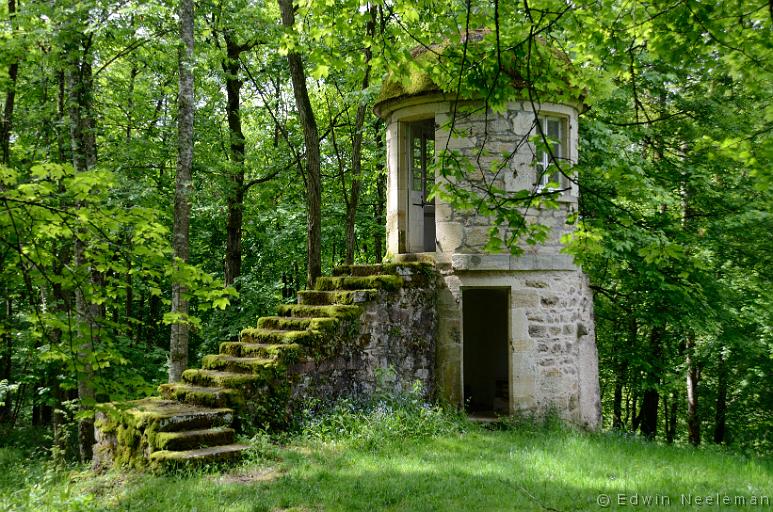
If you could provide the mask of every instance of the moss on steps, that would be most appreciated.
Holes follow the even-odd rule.
[[[334,268],[332,272],[332,276],[353,276],[357,277],[379,275],[398,275],[403,276],[407,274],[421,274],[430,272],[434,270],[434,262],[424,261],[413,261],[415,262],[392,263],[361,265],[341,265]]]
[[[239,357],[221,354],[212,354],[204,356],[202,360],[202,368],[206,370],[218,370],[226,372],[241,373],[247,373],[264,377],[268,379],[277,375],[277,371],[281,365],[275,358],[251,357]]]
[[[98,407],[95,424],[100,438],[114,438],[114,443],[99,443],[95,455],[95,460],[99,462],[109,459],[112,464],[141,467],[147,464],[147,457],[159,448],[159,435],[165,433],[208,429],[230,425],[234,417],[232,408],[207,408],[154,397],[130,402],[102,404]]]
[[[238,357],[251,357],[272,358],[285,365],[291,364],[297,361],[300,357],[302,353],[302,347],[296,343],[282,343],[278,344],[260,343],[234,342],[224,342],[220,344],[220,353],[226,355]]]
[[[181,451],[175,451],[165,450],[153,452],[148,459],[155,465],[166,467],[174,467],[180,465],[200,464],[230,462],[239,458],[249,449],[249,445],[237,444],[230,444],[228,445],[217,446]]]
[[[182,451],[200,448],[232,444],[234,442],[235,432],[232,428],[224,427],[214,427],[216,428],[194,430],[179,432],[163,432],[158,434],[156,438],[156,446],[157,450],[167,450]]]
[[[358,319],[362,312],[362,308],[354,305],[317,305],[295,304],[287,304],[278,306],[278,316],[303,318],[310,317],[331,317],[338,318],[342,320],[354,320]]]
[[[237,373],[204,369],[189,369],[184,371],[182,377],[185,382],[195,385],[232,388],[253,391],[268,380],[273,377],[273,370],[269,373],[265,374],[243,373]]]
[[[243,398],[241,394],[238,390],[219,387],[211,387],[197,386],[181,383],[170,383],[166,384],[161,384],[158,389],[159,393],[164,399],[171,400],[176,400],[185,403],[210,407],[239,407],[243,402]]]
[[[403,283],[402,277],[395,275],[386,274],[384,275],[353,276],[323,277],[318,278],[315,284],[315,290],[322,291],[349,290],[359,290],[380,289],[390,291],[395,291],[402,287]]]
[[[305,330],[303,331],[292,331],[274,330],[255,328],[246,328],[240,334],[240,341],[247,343],[272,344],[296,344],[305,347],[315,347],[320,345],[324,333],[320,331]]]
[[[335,317],[312,317],[298,318],[278,316],[270,316],[268,317],[262,317],[258,320],[257,327],[270,330],[306,330],[331,331],[340,325],[340,320]]]
[[[300,305],[326,305],[330,306],[345,305],[351,305],[368,302],[376,298],[378,294],[378,290],[374,289],[340,290],[332,291],[306,290],[298,292],[298,300]]]

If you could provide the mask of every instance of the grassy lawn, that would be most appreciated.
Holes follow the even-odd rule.
[[[491,430],[468,424],[463,431],[427,437],[388,435],[378,438],[311,439],[299,437],[279,446],[257,441],[254,457],[236,468],[200,470],[161,475],[114,471],[98,476],[85,469],[56,470],[19,448],[0,448],[0,510],[68,511],[89,510],[160,511],[387,510],[462,510],[615,510],[645,508],[684,510],[773,510],[769,504],[753,505],[752,500],[773,495],[773,462],[768,458],[752,458],[720,449],[665,446],[610,434],[586,434],[560,428],[514,427],[504,430]],[[706,503],[707,497],[715,498],[735,500],[737,495],[746,499],[746,505]],[[692,506],[681,501],[686,498],[692,494]]]

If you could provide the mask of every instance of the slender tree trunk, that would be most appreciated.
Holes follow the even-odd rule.
[[[288,62],[300,124],[303,128],[306,151],[306,196],[307,218],[307,287],[312,287],[317,277],[321,276],[321,186],[320,163],[320,148],[317,124],[310,101],[306,84],[306,77],[301,56],[297,51],[290,51],[287,56]],[[278,0],[283,26],[290,29],[294,26],[295,19],[292,0]]]
[[[618,362],[618,364],[615,381],[613,400],[613,417],[612,428],[616,430],[622,430],[624,426],[622,415],[622,400],[623,390],[625,383],[627,371],[627,360]]]
[[[687,412],[688,438],[690,443],[696,446],[700,444],[701,437],[700,428],[700,419],[698,411],[698,388],[700,376],[700,370],[694,358],[695,345],[693,336],[689,335],[687,339],[686,350],[686,355],[687,373],[686,377],[687,403],[688,407]]]
[[[713,436],[714,443],[720,444],[725,441],[727,400],[728,384],[727,366],[725,357],[723,352],[724,348],[723,346],[719,353],[718,367],[717,370],[718,376],[715,420],[715,424]]]
[[[8,286],[3,285],[2,319],[0,325],[3,329],[2,334],[2,355],[0,358],[0,380],[6,380],[10,382],[13,368],[12,362],[13,346],[13,339],[11,325],[11,320],[13,312],[13,304]],[[0,424],[10,420],[12,410],[12,400],[10,395],[4,397],[4,402],[0,407]]]
[[[10,161],[10,139],[12,127],[17,78],[18,74],[18,62],[15,58],[8,66],[8,84],[3,107],[3,116],[0,122],[0,163],[7,165]],[[10,27],[12,33],[15,32],[16,4],[16,0],[8,0],[7,4]]]
[[[73,163],[76,172],[85,172],[92,168],[97,162],[95,129],[93,114],[93,91],[91,37],[78,33],[73,35],[73,45],[65,51],[70,60],[66,73],[67,89],[67,103]],[[89,300],[84,293],[84,285],[75,287],[75,307],[78,319],[77,348],[77,387],[81,408],[85,411],[91,411],[96,401],[96,393],[94,385],[95,372],[92,366],[94,343],[99,340],[100,332],[101,308]],[[90,413],[79,422],[78,433],[80,456],[83,462],[91,460],[94,435],[93,413]],[[96,288],[98,279],[96,273],[89,265],[85,255],[87,242],[84,231],[76,233],[74,244],[74,261],[76,269],[87,274],[92,286]]]
[[[663,328],[659,326],[654,326],[650,336],[650,353],[652,362],[645,376],[644,388],[641,407],[640,430],[642,435],[649,439],[655,439],[657,432],[657,425],[659,406],[659,395],[658,386],[660,382],[660,369],[657,363],[660,361],[662,350],[662,339],[664,332]]]
[[[671,398],[670,402],[670,406],[666,412],[666,437],[668,443],[673,443],[675,439],[677,426],[679,395],[675,392]]]
[[[194,113],[193,65],[194,33],[193,0],[179,0],[180,37],[182,44],[178,51],[178,70],[179,74],[178,97],[178,155],[176,171],[173,238],[173,245],[175,264],[187,263],[189,256],[189,232],[191,203]],[[189,325],[188,320],[189,306],[186,287],[181,283],[173,283],[171,312],[180,319],[171,325],[170,345],[169,382],[178,382],[188,365]]]
[[[346,215],[346,246],[345,263],[350,264],[354,263],[354,254],[356,246],[355,231],[356,215],[359,199],[361,180],[363,127],[367,105],[365,101],[361,100],[358,105],[355,121],[354,132],[352,140],[352,175],[349,199]],[[369,86],[370,66],[372,55],[368,40],[364,51],[365,67],[361,90],[365,91]],[[367,36],[370,41],[375,33],[376,7],[370,7],[370,19],[367,24]]]
[[[244,169],[245,149],[245,140],[242,130],[240,104],[240,90],[243,82],[239,78],[239,59],[243,47],[235,43],[227,32],[224,37],[226,45],[226,57],[222,64],[225,75],[225,81],[227,97],[226,113],[229,129],[230,155],[231,159],[229,173],[229,189],[227,195],[227,229],[224,280],[226,286],[232,285],[241,274],[242,254],[242,242],[244,187],[245,173]]]
[[[378,149],[376,183],[376,199],[373,206],[373,217],[376,228],[373,236],[375,263],[381,263],[384,257],[383,253],[384,241],[383,236],[385,224],[383,219],[385,206],[386,194],[386,187],[384,169],[384,159],[382,153],[384,142],[380,128],[382,125],[379,121],[375,126],[376,135],[375,136],[376,144]]]

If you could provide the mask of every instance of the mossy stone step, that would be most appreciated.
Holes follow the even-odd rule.
[[[435,269],[434,261],[417,261],[415,262],[391,263],[356,265],[341,265],[334,268],[332,272],[332,276],[351,276],[360,277],[378,275],[395,275],[404,276],[410,274],[425,274]]]
[[[248,328],[241,331],[240,336],[240,341],[248,343],[273,344],[297,344],[303,346],[311,346],[316,345],[321,334],[319,331],[306,330],[300,331],[277,330],[257,328]]]
[[[176,400],[185,403],[210,407],[230,407],[240,405],[244,399],[238,390],[233,389],[218,387],[193,386],[188,384],[180,383],[161,384],[158,389],[159,393],[164,399],[171,400]]]
[[[216,446],[182,451],[164,450],[153,452],[150,456],[151,462],[160,465],[176,465],[199,464],[234,461],[240,458],[244,452],[250,448],[248,445],[240,444],[227,444],[229,445]]]
[[[220,353],[225,355],[239,357],[252,357],[271,358],[284,364],[290,364],[298,360],[302,352],[302,347],[298,344],[294,343],[280,344],[256,343],[237,342],[224,342],[220,344]]]
[[[344,320],[353,320],[359,318],[363,310],[359,306],[351,305],[317,305],[295,304],[283,304],[278,307],[278,316],[302,318],[312,317],[316,318],[323,317],[332,317]]]
[[[172,450],[177,451],[233,444],[235,432],[232,428],[224,427],[214,427],[216,428],[194,430],[177,432],[164,432],[157,434],[155,443],[158,450]]]
[[[296,318],[280,316],[271,316],[267,317],[262,317],[258,320],[257,327],[272,330],[306,330],[331,331],[338,327],[340,320],[334,317],[322,317],[316,318],[312,317],[300,318]]]
[[[279,362],[275,358],[253,357],[240,357],[220,354],[205,355],[202,361],[202,368],[209,370],[219,370],[227,372],[240,373],[247,373],[262,376],[266,378],[270,378],[274,376]]]
[[[390,291],[394,291],[399,289],[403,286],[403,281],[402,277],[395,275],[385,274],[383,275],[357,276],[348,276],[330,277],[324,276],[318,278],[315,284],[315,290],[322,291],[349,290],[361,290],[380,289]]]
[[[229,408],[211,408],[182,403],[175,400],[166,400],[156,397],[127,402],[106,404],[100,406],[100,412],[98,420],[100,430],[107,432],[114,431],[119,425],[123,428],[135,431],[143,431],[166,432],[209,428],[230,425],[234,417],[234,411]]]
[[[361,290],[338,290],[334,291],[304,290],[298,292],[298,303],[302,305],[350,305],[368,302],[376,298],[378,294],[378,290],[374,289],[363,289]]]
[[[253,388],[256,386],[266,383],[267,376],[253,373],[238,373],[206,369],[189,369],[184,371],[182,377],[184,382],[199,386],[224,387],[240,390],[245,387]]]

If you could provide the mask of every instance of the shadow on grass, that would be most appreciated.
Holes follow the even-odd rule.
[[[131,486],[116,503],[119,510],[271,511],[276,510],[409,510],[413,511],[458,510],[602,510],[599,495],[610,496],[610,510],[630,508],[632,499],[660,500],[660,505],[682,510],[682,494],[742,496],[762,495],[771,489],[771,471],[768,463],[732,455],[654,445],[607,435],[585,435],[568,432],[519,433],[474,431],[464,435],[409,441],[391,439],[375,449],[365,450],[344,446],[312,445],[309,450],[290,449],[282,452],[280,477],[255,482],[229,483],[195,475],[183,477],[156,477],[139,486]],[[727,506],[723,510],[749,510]],[[618,494],[626,502],[620,505]]]

